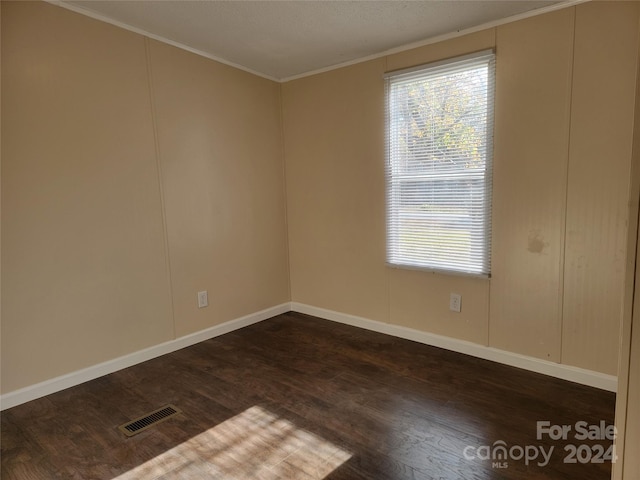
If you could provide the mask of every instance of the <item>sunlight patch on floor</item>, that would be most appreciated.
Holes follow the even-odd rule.
[[[115,480],[187,478],[192,479],[208,479],[217,478],[245,480],[250,479],[322,479],[349,459],[350,454],[318,436],[297,427],[291,422],[276,415],[261,407],[255,406],[208,430],[119,476]]]

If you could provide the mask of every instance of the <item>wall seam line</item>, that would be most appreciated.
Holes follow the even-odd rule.
[[[283,84],[278,82],[278,106],[280,134],[281,154],[281,158],[283,185],[283,192],[284,196],[283,201],[284,212],[285,234],[286,261],[288,285],[288,301],[293,301],[292,294],[292,279],[290,237],[289,208],[289,200],[287,184],[286,165],[286,151],[285,134],[284,115]]]
[[[573,87],[575,64],[576,22],[577,12],[577,8],[572,6],[573,11],[572,40],[570,66],[568,84],[569,89],[568,112],[568,129],[566,159],[567,157],[565,176],[565,189],[561,215],[561,248],[559,258],[559,304],[558,308],[559,312],[559,363],[564,364],[564,309],[565,287],[566,254],[567,246],[567,226],[569,199],[569,179],[571,155],[572,133],[573,99]]]
[[[169,299],[171,316],[172,338],[176,340],[176,323],[174,301],[171,262],[170,251],[169,246],[164,187],[157,121],[157,115],[153,82],[153,76],[150,46],[148,37],[144,37],[147,78],[154,142],[156,169],[161,209],[161,214],[163,233],[163,239],[165,254],[165,265],[169,290]]]

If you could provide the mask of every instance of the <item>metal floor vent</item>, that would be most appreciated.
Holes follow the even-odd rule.
[[[127,436],[133,436],[149,428],[182,412],[180,409],[172,405],[168,405],[120,426],[117,428]]]

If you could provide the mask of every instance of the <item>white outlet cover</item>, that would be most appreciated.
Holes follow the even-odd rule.
[[[457,312],[461,312],[461,294],[451,293],[450,296],[450,311]]]
[[[208,295],[207,291],[201,291],[197,293],[198,303],[198,308],[203,308],[208,306]]]

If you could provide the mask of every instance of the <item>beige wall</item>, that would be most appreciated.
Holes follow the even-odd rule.
[[[279,85],[275,83],[151,40],[149,44],[160,161],[163,183],[170,260],[176,335],[181,336],[227,320],[250,314],[289,300],[286,230],[284,210],[285,195],[282,158]],[[197,309],[195,292],[208,289],[210,308]]]
[[[283,84],[283,108],[292,294],[293,301],[427,331],[523,354],[616,375],[619,325],[622,312],[627,212],[639,7],[635,2],[592,2],[323,74]],[[492,279],[486,280],[386,268],[384,220],[383,72],[493,47],[497,50]],[[448,312],[449,292],[462,293],[463,309],[461,315]]]
[[[289,300],[278,85],[117,28],[44,3],[2,1],[2,393],[8,392],[126,354]],[[197,310],[196,291],[207,289],[210,307]]]
[[[576,34],[572,91],[572,108],[569,159],[569,179],[567,199],[562,347],[562,362],[615,374],[618,365],[616,356],[611,354],[619,349],[619,319],[622,314],[622,301],[624,292],[630,172],[632,148],[636,67],[638,51],[638,26],[640,6],[637,2],[624,2],[613,8],[595,3],[584,5],[576,10]]]
[[[502,26],[497,29],[496,88],[494,162],[492,275],[490,291],[490,345],[501,349],[558,362],[561,350],[560,320],[565,201],[567,182],[567,157],[569,138],[574,17],[574,9],[564,9],[557,12]]]
[[[2,392],[9,392],[290,300],[615,375],[625,269],[625,246],[639,7],[635,2],[593,2],[280,85],[44,3],[2,2]],[[493,278],[486,280],[385,267],[384,97],[382,76],[384,72],[492,47],[497,49]],[[462,293],[464,310],[459,315],[448,311],[449,292]],[[210,308],[196,309],[196,291],[208,289]]]
[[[386,320],[388,307],[386,270],[384,264],[385,239],[384,208],[384,163],[371,160],[384,158],[383,86],[380,80],[385,69],[382,59],[285,84],[283,88],[287,190],[292,296],[295,301],[360,315],[376,320]]]

